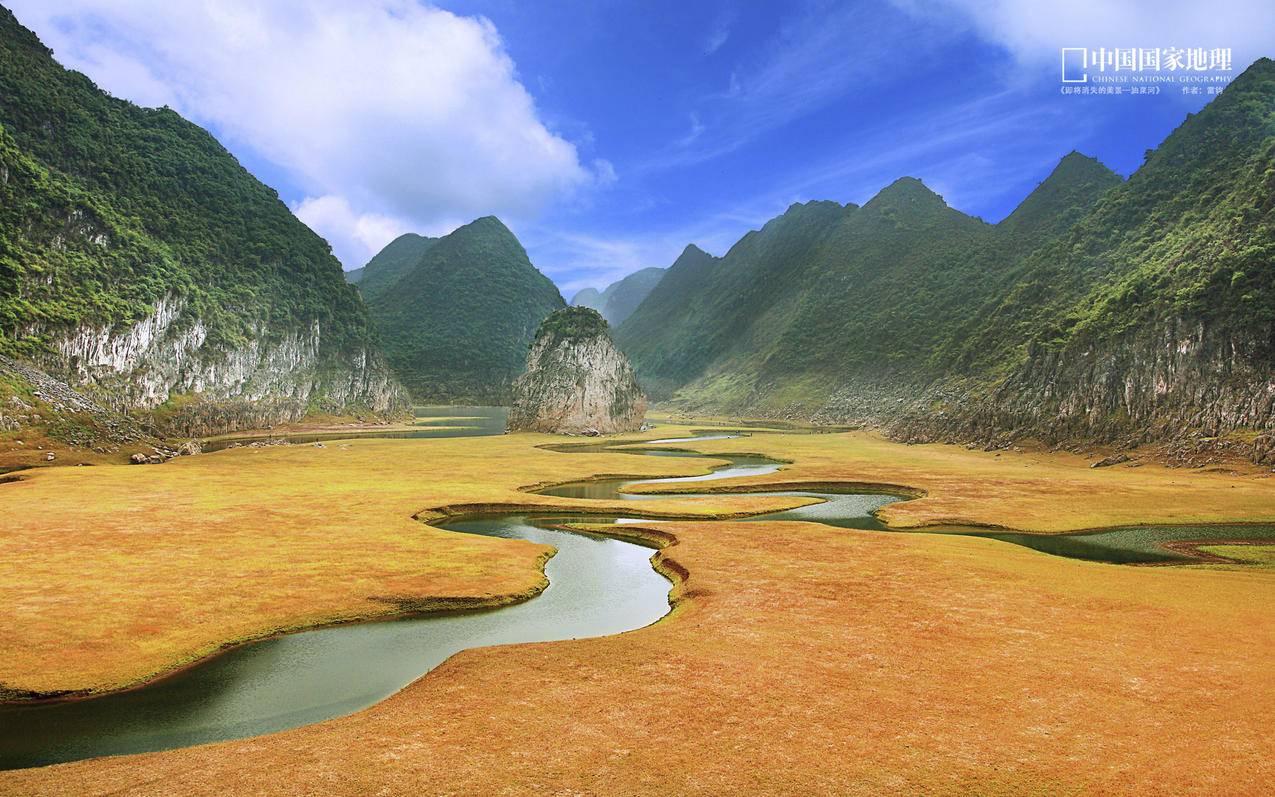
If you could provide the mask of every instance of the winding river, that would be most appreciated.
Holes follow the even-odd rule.
[[[160,750],[276,732],[352,713],[387,698],[458,652],[474,647],[610,635],[650,625],[669,612],[669,582],[650,566],[651,549],[629,541],[568,531],[555,527],[567,521],[632,522],[636,518],[601,515],[517,513],[453,518],[433,525],[459,532],[528,540],[553,546],[559,551],[545,566],[550,584],[541,595],[524,603],[496,609],[424,615],[389,621],[332,626],[246,644],[141,688],[83,700],[0,706],[0,769],[23,768],[100,756]],[[1035,535],[965,529],[928,530],[996,538],[1060,555],[1114,562],[1168,562],[1186,558],[1160,546],[1161,541],[1189,539],[1275,538],[1275,527],[1246,527],[1239,535],[1234,527],[1143,527],[1070,535]],[[541,494],[572,498],[631,501],[637,503],[655,496],[624,492],[627,486],[642,484],[681,485],[776,473],[782,463],[762,456],[711,455],[725,463],[706,475],[658,479],[583,481],[544,488]],[[820,501],[800,508],[751,517],[746,520],[806,520],[847,528],[887,530],[872,514],[897,496],[847,492],[769,491],[754,495],[814,497]],[[606,450],[634,455],[673,457],[704,456],[691,451],[637,447],[615,448],[604,444],[558,447],[561,451]],[[733,432],[704,432],[688,438],[645,443],[687,443],[739,436]],[[472,433],[490,433],[489,423],[478,423]],[[712,493],[678,493],[685,497],[703,497]]]

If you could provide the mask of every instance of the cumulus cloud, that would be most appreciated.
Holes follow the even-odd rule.
[[[1006,47],[1020,63],[1053,66],[1058,60],[1059,47],[1232,47],[1237,71],[1260,56],[1275,55],[1275,4],[1267,0],[1129,0],[1074,0],[1064,3],[1053,0],[895,0],[896,4],[912,12],[930,18],[946,12],[971,25],[984,38]]]
[[[298,216],[327,236],[348,267],[358,266],[401,230],[429,231],[489,213],[531,219],[549,202],[589,184],[615,178],[609,163],[583,166],[574,145],[546,127],[492,23],[482,18],[465,17],[407,0],[299,0],[262,3],[249,0],[63,0],[13,0],[9,3],[22,23],[34,29],[65,65],[85,72],[109,92],[145,105],[168,104],[192,120],[210,126],[237,151],[246,151],[275,165],[306,199],[293,206]]]

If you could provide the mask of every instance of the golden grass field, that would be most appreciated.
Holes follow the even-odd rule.
[[[0,484],[0,599],[8,619],[0,631],[0,686],[18,692],[102,691],[129,685],[208,654],[225,644],[297,628],[398,613],[398,600],[438,600],[440,606],[506,602],[533,594],[544,586],[539,562],[547,550],[532,544],[436,531],[413,519],[413,515],[437,507],[477,504],[571,504],[518,491],[534,482],[578,479],[606,469],[657,475],[679,468],[689,473],[706,471],[712,460],[658,461],[650,457],[562,454],[536,448],[559,438],[503,436],[447,440],[354,440],[315,446],[244,448],[172,460],[163,465],[40,468],[16,483]],[[741,497],[723,500],[718,507],[746,511],[786,505],[782,499]],[[684,500],[651,502],[652,511],[704,511]]]
[[[809,523],[677,522],[658,526],[675,544],[660,552],[674,572],[686,571],[674,613],[652,627],[604,639],[466,651],[389,700],[355,715],[276,735],[183,750],[0,774],[2,794],[423,794],[1024,793],[1260,793],[1275,777],[1275,630],[1267,611],[1275,599],[1275,571],[1259,568],[1114,566],[1068,560],[985,539],[840,530]],[[135,682],[235,641],[289,628],[390,613],[388,598],[506,600],[539,588],[542,550],[535,545],[433,531],[410,517],[425,510],[475,504],[590,505],[595,503],[527,495],[517,488],[602,474],[668,475],[703,471],[709,461],[545,451],[547,436],[511,435],[451,440],[374,440],[221,452],[145,467],[49,468],[0,487],[0,598],[7,610],[0,636],[0,682],[20,691],[99,690]],[[889,506],[884,519],[902,526],[966,521],[1050,532],[1136,522],[1275,520],[1275,483],[1258,471],[1227,473],[1120,467],[1092,471],[1080,457],[899,445],[859,432],[835,435],[771,435],[694,444],[698,451],[756,451],[794,462],[764,483],[868,482],[924,489],[926,497]],[[642,504],[656,512],[732,512],[778,507],[781,499],[725,495],[709,503],[666,500]],[[682,430],[661,427],[646,438],[675,436]],[[1271,547],[1252,546],[1255,562]]]

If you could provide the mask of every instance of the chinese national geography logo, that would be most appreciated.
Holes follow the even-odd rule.
[[[1184,94],[1218,94],[1231,79],[1233,70],[1231,48],[1184,48],[1174,47],[1152,48],[1063,47],[1061,51],[1061,93],[1067,95],[1154,95],[1170,88]]]

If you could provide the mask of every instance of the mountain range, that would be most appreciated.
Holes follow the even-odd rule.
[[[1173,132],[1126,182],[1092,159],[1072,152],[1006,219],[992,226],[953,209],[916,179],[902,178],[860,207],[823,201],[797,205],[744,237],[719,259],[689,247],[642,304],[615,333],[652,397],[689,410],[803,417],[883,425],[908,439],[977,440],[999,444],[1029,436],[1056,442],[1074,437],[1130,441],[1186,436],[1252,438],[1275,430],[1275,306],[1271,209],[1275,202],[1275,63],[1263,58],[1238,77],[1221,95]]]
[[[874,385],[887,381],[924,379],[943,367],[929,360],[971,309],[989,300],[1016,251],[1033,248],[1073,220],[1121,178],[1092,159],[1073,153],[1005,221],[993,226],[951,208],[915,178],[898,179],[861,207],[820,200],[792,206],[781,216],[745,236],[720,259],[690,249],[669,269],[670,290],[659,289],[621,327],[617,336],[657,395],[716,409],[782,409],[801,402],[816,403],[851,379]]]
[[[1187,448],[1246,446],[1259,461],[1275,456],[1275,64],[1261,58],[1169,136],[1126,181],[1084,154],[1069,153],[1009,216],[994,225],[960,212],[914,177],[898,179],[861,206],[825,201],[802,202],[743,237],[719,258],[689,245],[668,269],[643,269],[599,291],[587,288],[572,299],[605,315],[650,398],[676,409],[874,425],[903,440],[973,441],[997,447],[1019,440],[1177,441]],[[330,248],[209,134],[167,108],[147,109],[110,97],[83,75],[63,69],[33,34],[0,8],[0,392],[23,405],[62,384],[79,402],[140,418],[169,434],[201,434],[293,420],[315,411],[388,417],[403,413],[409,401],[505,403],[541,320],[567,304],[505,225],[489,215],[439,238],[404,234],[344,279]]]

